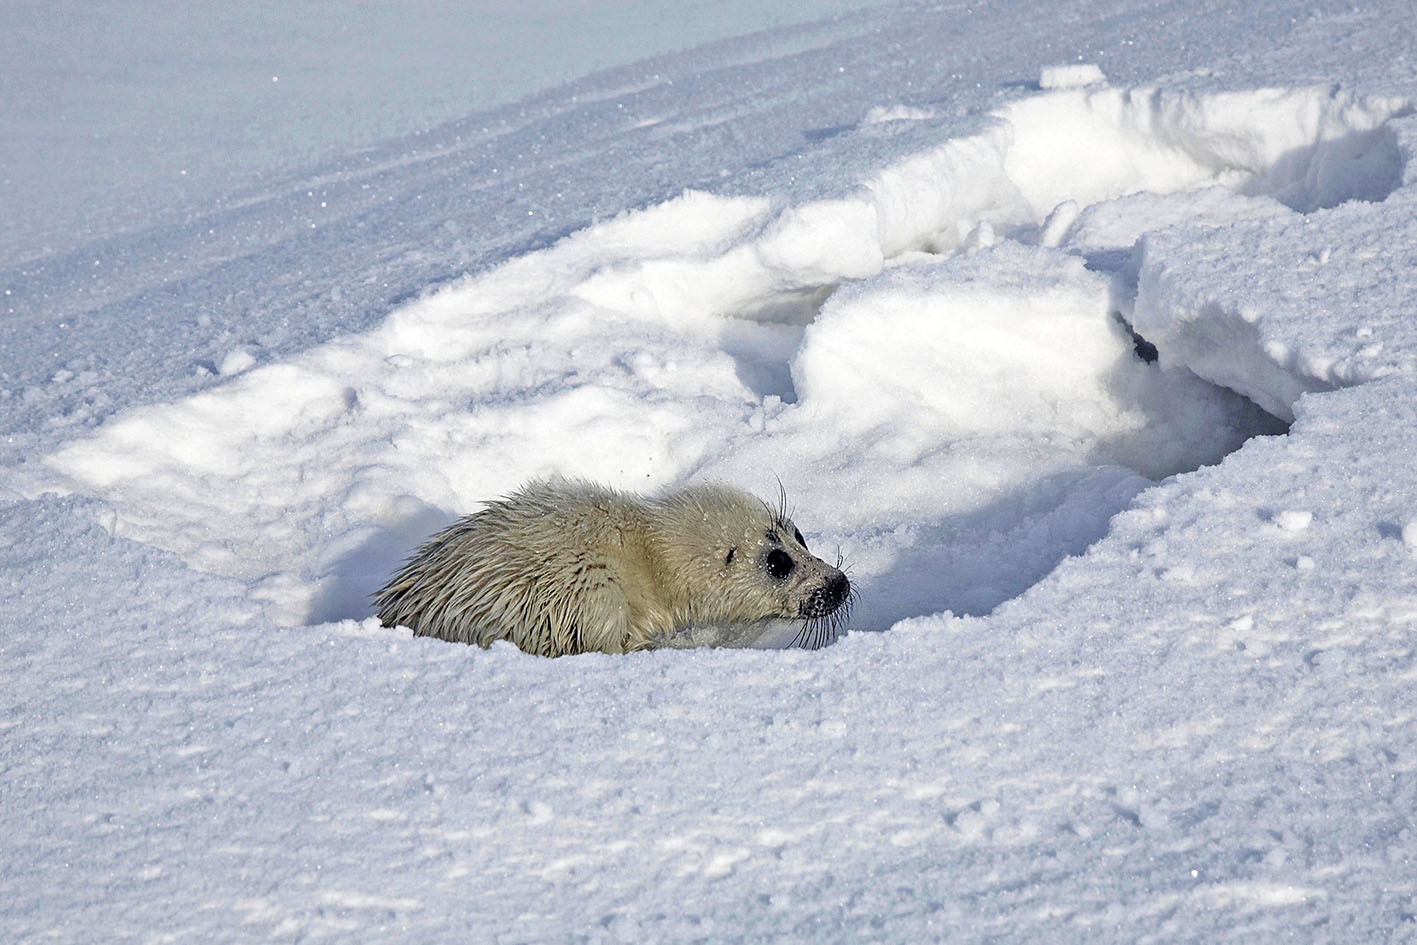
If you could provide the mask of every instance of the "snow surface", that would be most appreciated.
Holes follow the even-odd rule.
[[[624,67],[433,129],[215,194],[200,214],[172,205],[141,231],[117,223],[60,251],[18,254],[2,275],[0,458],[0,939],[7,941],[613,941],[1381,942],[1417,940],[1417,123],[1417,25],[1405,3],[1161,7],[1093,1],[1002,9],[912,4],[759,34]],[[419,539],[479,502],[552,471],[642,490],[716,477],[771,495],[780,477],[812,545],[842,551],[861,596],[849,635],[822,651],[705,648],[551,660],[414,638],[370,620],[367,596]]]
[[[873,5],[880,0],[814,0],[810,6],[741,0],[638,0],[634,4],[560,0],[515,5],[493,0],[425,0],[416,6],[350,0],[304,0],[300,4],[209,5],[173,0],[88,0],[81,4],[33,0],[7,0],[0,12],[0,67],[7,82],[0,100],[0,175],[0,259],[31,261],[77,249],[117,231],[148,227],[221,206],[231,191],[278,179],[316,160],[328,160],[395,135],[422,133],[451,120],[536,93],[589,72],[771,26],[773,40],[790,49],[799,31],[781,27]]]

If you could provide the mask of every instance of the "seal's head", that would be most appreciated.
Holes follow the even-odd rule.
[[[710,622],[748,622],[776,618],[806,621],[795,642],[815,647],[832,639],[845,619],[852,596],[852,586],[841,568],[812,555],[803,536],[788,515],[783,501],[775,508],[745,492],[724,486],[699,486],[685,490],[664,502],[664,551],[678,572],[700,576],[682,585],[702,591],[690,603],[689,619]]]

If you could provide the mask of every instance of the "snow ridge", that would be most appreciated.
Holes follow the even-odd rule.
[[[1144,267],[1145,313],[1133,314],[1123,272],[1108,273],[1105,260],[1139,236],[1106,215],[1136,193],[1170,196],[1175,219],[1267,217],[1284,211],[1266,192],[1301,207],[1390,191],[1402,171],[1388,122],[1406,106],[1325,87],[1212,95],[1093,86],[1044,92],[1006,106],[983,132],[889,162],[847,196],[794,206],[697,192],[605,222],[404,306],[373,332],[336,341],[289,362],[251,368],[243,349],[225,359],[245,373],[190,400],[138,410],[47,458],[58,475],[27,484],[29,494],[56,487],[106,498],[116,507],[115,532],[177,552],[195,568],[249,580],[278,620],[292,624],[367,614],[366,593],[433,526],[532,475],[559,471],[645,488],[709,474],[765,486],[775,471],[791,471],[811,494],[828,485],[868,494],[871,470],[840,461],[853,444],[878,441],[915,469],[903,501],[929,502],[939,480],[956,484],[939,513],[959,521],[906,539],[908,567],[898,561],[902,537],[880,529],[901,510],[869,500],[822,535],[857,550],[865,586],[905,566],[907,592],[862,614],[871,627],[930,608],[982,613],[1044,574],[1060,556],[1089,544],[1146,480],[1215,461],[1252,435],[1281,428],[1244,402],[1191,376],[1188,346],[1177,342],[1160,371],[1136,361],[1115,310],[1156,331],[1153,267]],[[1196,371],[1288,418],[1282,404],[1203,368]],[[941,600],[929,575],[942,567],[966,590]],[[1256,352],[1277,385],[1294,376],[1292,366]],[[979,560],[948,561],[946,547],[980,546]],[[972,441],[970,452],[941,454],[939,443]],[[991,552],[979,533],[1010,536]],[[1036,515],[1071,521],[1037,530]]]

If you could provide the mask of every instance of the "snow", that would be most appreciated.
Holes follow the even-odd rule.
[[[73,8],[38,0],[7,0],[0,25],[0,60],[6,63],[6,94],[0,101],[0,119],[33,146],[5,148],[0,193],[7,212],[0,221],[0,258],[16,261],[63,254],[119,232],[208,211],[231,191],[274,182],[314,162],[358,151],[393,136],[424,134],[446,122],[522,98],[596,70],[770,27],[784,49],[797,40],[791,25],[874,5],[875,0],[814,0],[810,10],[741,0],[642,0],[632,5],[571,0],[542,0],[527,10],[490,0],[425,2],[412,12],[397,4],[312,0],[290,10],[194,7],[179,0],[97,0]]]
[[[1080,87],[1105,82],[1105,76],[1095,63],[1048,66],[1042,69],[1040,74],[1039,87],[1045,90]]]
[[[192,192],[168,193],[136,170],[121,182],[135,216],[58,191],[28,193],[4,267],[0,412],[0,937],[7,941],[1269,941],[1400,941],[1417,936],[1417,366],[1415,362],[1417,71],[1396,49],[1417,48],[1407,5],[1189,5],[1039,4],[1019,10],[904,4],[669,53],[474,113],[432,92],[401,42],[370,64],[394,105],[320,100],[291,142],[213,157]],[[841,550],[861,597],[848,634],[827,649],[681,649],[548,660],[415,638],[369,619],[368,596],[421,539],[480,502],[554,471],[639,491],[720,478],[771,496],[781,479],[813,549]],[[177,131],[156,121],[129,132],[164,161],[220,138],[222,114]],[[280,84],[329,62],[328,47],[290,38]],[[581,22],[621,23],[615,5],[587,6],[549,32],[545,63]],[[46,126],[6,117],[5,137],[38,163]],[[270,37],[270,23],[228,12],[208,46],[234,31]],[[629,41],[644,56],[686,45],[666,34]],[[119,69],[118,93],[139,95],[153,76]],[[444,23],[447,11],[401,24],[404,37]],[[34,64],[7,60],[7,88]],[[147,36],[175,59],[179,40]]]
[[[1298,218],[1283,216],[1235,223],[1204,234],[1165,232],[1147,236],[1139,250],[1142,258],[1134,324],[1149,339],[1203,377],[1245,394],[1276,416],[1291,417],[1294,403],[1304,394],[1361,384],[1380,377],[1412,373],[1414,327],[1404,308],[1417,285],[1412,272],[1417,260],[1417,229],[1411,196],[1403,189],[1384,201],[1395,216],[1383,222],[1355,211],[1365,205],[1354,202]],[[1235,258],[1236,242],[1247,247],[1246,259]],[[1254,263],[1277,260],[1283,270]],[[1194,272],[1206,272],[1202,289]],[[1335,319],[1343,311],[1353,317]]]

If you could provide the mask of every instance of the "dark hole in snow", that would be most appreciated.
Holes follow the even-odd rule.
[[[1136,356],[1148,365],[1158,362],[1159,353],[1155,345],[1148,341],[1133,329],[1123,318],[1119,312],[1113,314],[1123,326],[1130,336]]]

